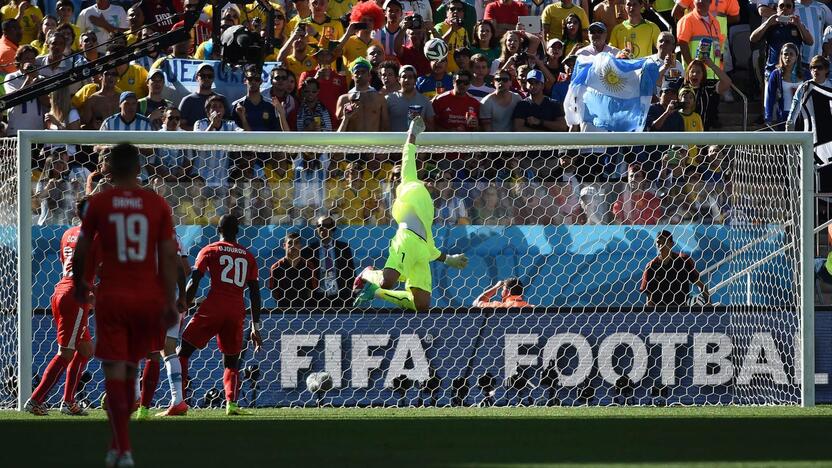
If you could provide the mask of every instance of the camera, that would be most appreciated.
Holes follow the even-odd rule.
[[[516,64],[520,64],[524,63],[528,61],[528,55],[526,51],[520,51],[514,55],[515,62]]]
[[[791,17],[789,16],[784,16],[782,15],[777,17],[777,22],[785,24],[787,24],[791,22]]]
[[[678,101],[673,105],[673,109],[676,110],[681,110],[685,108],[684,102]]]
[[[423,25],[423,19],[421,15],[419,14],[415,14],[410,17],[411,18],[412,28],[414,29],[421,29]]]
[[[302,22],[299,22],[296,28],[296,31],[299,36],[306,36],[307,33],[306,28],[306,23]]]
[[[354,23],[354,25],[353,27],[355,31],[367,30],[368,28],[367,24],[366,24],[362,22],[357,22],[359,23]]]

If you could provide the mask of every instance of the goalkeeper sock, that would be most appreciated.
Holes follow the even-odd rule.
[[[382,284],[383,278],[383,270],[372,270],[366,269],[362,274],[362,279],[378,286]]]
[[[375,297],[394,304],[401,308],[413,311],[416,311],[413,295],[409,290],[389,290],[378,288],[375,293]]]
[[[167,374],[167,378],[171,392],[172,406],[179,404],[182,400],[182,371],[180,359],[175,355],[165,357],[165,366]]]
[[[223,380],[225,392],[226,400],[232,402],[237,402],[237,393],[239,378],[239,370],[235,369],[225,368],[223,376]]]
[[[61,374],[61,373],[65,371],[69,363],[70,362],[62,358],[60,354],[56,354],[49,363],[39,384],[31,396],[32,400],[38,403],[43,403],[46,399],[49,392],[57,381]]]
[[[70,403],[75,400],[75,395],[80,377],[88,362],[88,358],[82,356],[80,352],[76,352],[69,364],[67,371],[63,397],[63,402]]]
[[[142,376],[141,387],[141,407],[149,408],[152,403],[155,392],[159,382],[160,374],[160,364],[157,360],[151,359],[146,359],[145,366]]]

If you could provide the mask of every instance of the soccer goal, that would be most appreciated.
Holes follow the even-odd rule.
[[[463,271],[432,263],[432,310],[426,314],[396,309],[377,299],[370,307],[352,308],[350,277],[368,266],[383,268],[396,226],[391,215],[404,134],[26,131],[0,145],[0,225],[0,362],[3,370],[0,407],[21,407],[57,348],[49,300],[62,271],[57,255],[62,232],[76,220],[73,203],[101,181],[89,175],[115,143],[138,144],[147,160],[141,178],[171,204],[181,245],[192,265],[200,248],[218,239],[215,225],[220,214],[236,213],[245,225],[238,240],[257,257],[264,304],[262,351],[243,350],[240,405],[271,407],[310,406],[611,405],[814,405],[813,252],[813,185],[812,139],[809,133],[714,133],[424,134],[419,137],[419,175],[433,194],[436,216],[433,232],[438,248],[447,253],[465,252],[471,261]],[[710,304],[698,288],[652,307],[641,290],[644,267],[657,255],[656,238],[664,229],[673,235],[674,251],[689,255],[710,293]],[[222,394],[222,358],[213,340],[190,360],[190,406],[217,407]],[[95,407],[104,387],[100,366],[92,360],[78,392],[80,401]],[[523,297],[533,308],[476,307],[475,302],[501,301],[502,287],[491,287],[511,277],[523,287],[505,292]],[[315,248],[323,234],[316,227],[321,216],[337,224],[332,236],[351,251]],[[169,398],[163,374],[154,404],[165,406]],[[668,276],[663,286],[696,280],[689,273]],[[297,232],[303,248],[284,250],[286,237]]]

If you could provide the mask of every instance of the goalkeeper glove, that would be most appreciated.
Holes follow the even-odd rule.
[[[424,121],[421,116],[417,116],[411,120],[409,128],[409,133],[415,136],[417,136],[422,133],[426,129],[426,125]]]
[[[451,267],[459,269],[463,269],[467,266],[468,262],[468,258],[463,254],[454,254],[452,255],[447,255],[444,261],[445,264]]]

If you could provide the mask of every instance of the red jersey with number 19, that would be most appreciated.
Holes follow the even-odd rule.
[[[163,198],[152,191],[140,188],[133,189],[113,188],[90,198],[81,227],[81,235],[93,237],[97,234],[102,254],[101,282],[98,291],[114,291],[147,297],[156,294],[163,294],[162,280],[159,274],[157,253],[159,244],[166,240],[175,240],[171,211],[167,203]]]
[[[205,304],[210,304],[212,309],[218,307],[232,311],[244,311],[244,289],[247,282],[258,280],[258,266],[255,258],[247,249],[234,242],[220,241],[208,245],[201,250],[196,258],[195,269],[204,274],[207,270],[210,274],[210,288]]]

